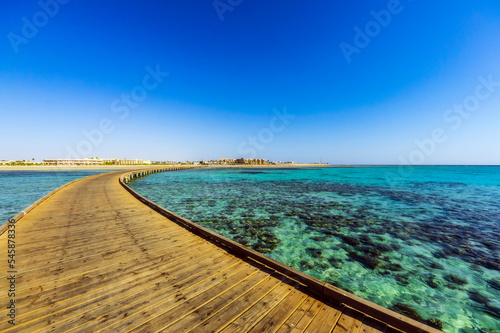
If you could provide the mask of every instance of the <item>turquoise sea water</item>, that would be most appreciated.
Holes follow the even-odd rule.
[[[71,181],[91,175],[104,172],[111,171],[109,170],[75,171],[25,171],[17,170],[15,171],[0,171],[0,225],[1,225],[36,201],[57,188]]]
[[[401,170],[395,167],[349,168],[248,168],[198,169],[156,174],[135,181],[130,185],[138,192],[166,208],[195,222],[313,276],[381,305],[422,321],[442,327],[447,332],[500,332],[500,167],[442,167],[414,167]]]

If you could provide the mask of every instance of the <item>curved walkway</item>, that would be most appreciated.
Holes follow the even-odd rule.
[[[0,332],[67,332],[129,332],[189,332],[398,332],[393,328],[371,317],[375,316],[406,331],[438,332],[426,326],[365,301],[361,309],[364,313],[346,305],[357,305],[349,300],[352,295],[343,294],[342,302],[333,297],[322,296],[307,285],[307,280],[295,274],[292,268],[287,271],[272,263],[253,255],[238,254],[230,248],[192,232],[158,211],[142,203],[120,184],[119,179],[124,170],[92,176],[63,187],[41,202],[15,225],[15,260],[14,269],[8,267],[7,256],[9,230],[0,235],[1,262],[0,303]],[[15,314],[15,325],[9,324],[9,312]],[[8,295],[8,290],[13,288],[16,296]],[[11,312],[14,299],[15,311]]]

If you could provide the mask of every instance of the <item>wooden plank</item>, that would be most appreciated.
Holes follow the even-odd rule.
[[[309,296],[295,311],[283,324],[278,330],[277,333],[283,333],[290,332],[296,327],[299,322],[309,310],[310,310],[314,303],[319,302],[314,298]]]
[[[101,281],[94,286],[101,288],[109,284],[119,281],[122,283],[127,279],[137,279],[138,277],[149,273],[149,271],[155,267],[163,269],[166,271],[173,269],[179,270],[184,266],[186,266],[186,261],[192,260],[196,260],[199,262],[209,262],[225,254],[218,252],[215,249],[211,251],[201,251],[193,257],[192,255],[185,257],[175,258],[172,260],[165,259],[164,256],[159,262],[153,261],[139,261],[139,263],[134,266],[130,266],[128,271],[122,271],[120,275],[115,274],[99,275],[96,277]],[[92,277],[91,273],[89,277],[88,267],[82,266],[79,261],[69,263],[64,267],[66,270],[66,275],[62,274],[56,274],[54,275],[59,275],[58,282],[63,280],[64,276],[87,275],[87,280]],[[41,277],[53,277],[54,274],[51,275],[49,273],[55,272],[63,265],[57,264],[50,269],[48,273],[40,274]],[[58,293],[60,298],[64,298],[60,291],[73,289],[68,286],[58,283],[59,287]],[[92,288],[92,285],[78,285],[77,283],[76,287],[81,289],[84,288]],[[91,268],[99,267],[99,262],[95,263],[91,263]],[[212,257],[206,260],[205,256],[211,255],[215,253],[217,257]],[[41,298],[42,295],[37,294],[37,298]],[[18,302],[23,303],[23,297]],[[27,280],[23,277],[22,282]],[[27,301],[32,304],[31,300]]]
[[[296,327],[291,327],[290,332],[303,332],[309,325],[323,307],[324,303],[320,300],[316,300],[312,305],[306,312],[303,317],[299,320],[295,326]]]
[[[176,281],[174,286],[170,281],[155,281],[145,289],[145,288],[134,287],[126,291],[128,295],[116,294],[117,298],[108,298],[104,304],[99,306],[89,307],[87,311],[80,311],[79,315],[57,323],[58,330],[65,331],[86,331],[93,332],[108,326],[112,327],[106,330],[113,331],[113,325],[120,325],[119,322],[126,320],[133,320],[133,316],[138,317],[147,312],[151,307],[156,306],[166,309],[176,303],[183,300],[184,295],[181,291],[185,291],[191,289],[191,292],[199,292],[200,289],[206,287],[208,283],[216,284],[224,274],[233,274],[242,270],[244,266],[240,262],[234,265],[222,270],[222,267],[213,267],[212,271],[204,272],[201,271],[197,274],[181,281]],[[161,305],[164,300],[168,300],[171,302]]]
[[[265,316],[269,312],[287,296],[290,292],[294,290],[294,286],[289,284],[294,282],[287,279],[251,307],[234,320],[221,331],[226,333],[231,332],[246,332]]]
[[[145,262],[142,254],[137,254],[133,256],[127,254],[126,256],[94,263],[86,263],[86,272],[76,272],[76,273],[69,271],[64,275],[55,276],[51,274],[43,274],[47,269],[40,269],[38,275],[34,272],[24,273],[19,274],[19,278],[20,292],[29,294],[28,289],[37,290],[41,288],[44,290],[52,289],[51,285],[61,286],[71,282],[71,280],[78,280],[100,274],[106,274],[106,271],[100,272],[101,269],[106,269],[117,272],[139,269],[143,269],[153,264],[155,260],[172,264],[176,262],[190,258],[193,254],[196,255],[196,251],[193,253],[184,253],[184,256],[177,257],[177,251],[171,256],[162,252]],[[201,243],[201,248],[195,247],[194,250],[198,249],[200,253],[206,254],[216,250],[213,248],[209,249],[206,243]],[[116,265],[123,266],[119,268],[112,268]],[[125,258],[129,260],[121,260]],[[65,283],[68,279],[70,281]]]
[[[30,269],[23,270],[23,275],[26,276],[34,274],[36,276],[47,272],[47,266],[60,263],[60,261],[64,260],[65,265],[70,265],[70,262],[77,262],[80,267],[84,264],[87,265],[96,262],[100,262],[103,266],[108,261],[118,260],[118,258],[129,258],[132,256],[140,256],[144,258],[147,255],[152,259],[160,251],[158,246],[151,248],[151,250],[147,250],[147,254],[142,251],[138,251],[127,247],[125,241],[122,247],[112,244],[109,246],[103,247],[99,250],[91,252],[87,249],[83,250],[76,254],[67,254],[57,257],[48,255],[49,257],[32,255],[28,257],[23,251],[24,245],[19,246],[19,259],[22,260],[23,264],[29,265]],[[202,240],[194,238],[196,239],[184,239],[174,242],[168,242],[171,246],[166,246],[163,253],[168,253],[176,247],[186,246],[190,243],[192,244],[201,242]],[[156,241],[151,244],[154,245]]]
[[[144,262],[144,258],[142,254],[131,255],[120,250],[122,255],[108,259],[99,261],[94,264],[90,261],[85,262],[88,270],[82,274],[80,273],[64,277],[48,279],[48,281],[42,281],[39,276],[33,271],[29,271],[29,274],[24,271],[20,274],[24,277],[22,283],[23,288],[17,289],[21,292],[30,294],[29,289],[38,289],[41,285],[44,290],[52,289],[54,285],[62,286],[74,280],[78,280],[85,277],[126,271],[143,267],[153,264],[151,262],[159,261],[172,263],[186,259],[197,253],[207,253],[215,250],[202,240],[196,242],[188,242],[178,244],[168,250],[163,248],[154,253],[149,262]],[[182,247],[185,246],[192,246],[193,252],[186,252]],[[30,281],[27,277],[32,275],[38,279]],[[6,297],[6,295],[0,295]]]
[[[82,267],[82,263],[89,264],[93,261],[100,261],[102,262],[116,258],[133,255],[141,255],[142,257],[151,258],[161,250],[160,246],[165,243],[170,245],[164,247],[167,249],[171,249],[174,247],[179,247],[177,244],[195,243],[200,241],[200,238],[184,239],[179,239],[175,242],[167,242],[159,243],[157,247],[154,241],[149,248],[126,247],[127,242],[125,242],[121,246],[114,243],[108,246],[99,248],[101,249],[90,252],[88,248],[77,253],[66,253],[59,256],[51,256],[48,254],[49,257],[39,256],[29,256],[23,253],[24,245],[19,246],[19,259],[31,268],[23,271],[24,275],[31,274],[38,274],[32,271],[39,271],[46,272],[47,265],[48,266],[59,263],[63,260],[66,265],[73,261],[79,262]],[[170,252],[164,251],[165,254]]]
[[[130,293],[133,297],[125,304],[129,306],[133,299],[137,300],[137,295],[149,296],[145,292],[149,287],[154,288],[158,287],[158,282],[162,285],[167,285],[169,290],[175,293],[177,288],[172,288],[173,285],[181,285],[187,288],[190,283],[194,283],[199,280],[206,279],[206,277],[219,271],[225,267],[229,268],[228,262],[232,259],[227,256],[220,256],[220,260],[216,259],[215,261],[210,258],[204,262],[211,264],[209,269],[199,269],[202,262],[193,260],[193,263],[185,262],[182,269],[175,267],[171,270],[155,270],[147,271],[137,274],[132,273],[129,277],[118,275],[113,278],[116,283],[103,288],[99,283],[99,278],[94,282],[100,288],[96,289],[89,288],[88,284],[75,289],[72,289],[67,292],[56,290],[40,299],[36,299],[32,304],[40,304],[35,311],[28,312],[19,316],[19,320],[23,322],[32,321],[37,321],[42,323],[49,322],[52,324],[67,318],[62,316],[72,312],[77,308],[77,312],[90,311],[97,306],[100,312],[109,311],[111,307],[99,307],[95,299],[97,296],[101,301],[116,298],[122,298]],[[159,293],[150,295],[152,300],[162,294]],[[198,272],[198,274],[193,274],[193,269]],[[84,316],[86,322],[89,318]],[[85,292],[90,289],[93,292]],[[50,316],[50,320],[46,317]],[[69,309],[73,311],[66,311]]]
[[[53,197],[57,193],[61,192],[65,189],[81,181],[85,180],[87,181],[99,175],[92,175],[87,177],[80,179],[75,180],[64,185],[56,189],[35,202],[21,212],[14,216],[11,220],[18,222],[30,212],[40,205],[45,201]],[[8,223],[4,223],[0,228],[0,236],[4,234],[8,227]]]
[[[227,272],[229,274],[240,271],[244,267],[241,263],[237,263],[226,268],[213,266],[212,270],[202,271],[183,280],[167,281],[161,279],[153,280],[145,289],[143,281],[128,289],[123,292],[119,292],[104,299],[105,302],[97,306],[90,306],[85,308],[79,307],[79,315],[67,318],[58,317],[57,329],[63,331],[96,331],[107,326],[111,326],[122,320],[142,313],[155,304],[160,304],[161,301],[168,300],[174,304],[184,297],[179,291],[194,288],[193,290],[198,290],[203,283],[217,283],[220,276]],[[214,281],[210,278],[215,276],[217,277]]]
[[[254,326],[248,331],[257,333],[262,332],[274,332],[279,329],[279,328],[302,303],[308,296],[302,292],[297,286],[282,302],[277,305],[263,318]]]
[[[109,331],[123,332],[132,330],[150,332],[152,328],[161,329],[157,325],[163,324],[164,320],[160,316],[171,309],[186,303],[191,299],[199,295],[203,295],[210,289],[216,287],[212,291],[217,291],[221,288],[226,288],[229,286],[225,283],[226,279],[231,286],[248,277],[255,274],[259,271],[256,267],[251,269],[242,269],[234,273],[230,271],[215,275],[213,278],[207,279],[192,288],[179,288],[174,296],[162,298],[159,302],[151,305],[147,308],[141,306],[139,311],[124,320],[115,323],[114,325],[108,326],[105,329]],[[160,319],[148,323],[157,317]],[[99,325],[96,329],[104,328]]]
[[[364,318],[364,314],[354,310],[346,307],[343,312],[338,321],[338,322],[333,331],[333,333],[357,333],[360,329]]]
[[[53,256],[64,250],[69,251],[76,251],[82,248],[97,247],[110,247],[114,244],[120,242],[124,245],[130,245],[130,231],[126,230],[115,224],[110,225],[108,228],[94,231],[90,240],[87,236],[81,234],[86,228],[74,230],[75,234],[71,236],[60,231],[52,233],[39,233],[31,239],[27,238],[23,233],[18,239],[26,249],[24,254],[40,254],[39,251],[42,250],[49,255]],[[151,244],[159,240],[168,240],[175,239],[175,236],[184,237],[188,236],[183,230],[178,227],[168,230],[154,231],[154,230],[143,232],[138,240]],[[64,243],[70,241],[71,243],[71,248],[65,248]],[[51,241],[49,244],[46,240],[40,240],[46,237],[50,237]],[[111,232],[114,236],[112,241],[108,240]],[[86,224],[88,229],[88,223],[84,223]]]
[[[283,279],[282,277],[278,278],[271,275],[267,280],[250,290],[242,296],[231,303],[229,303],[222,310],[207,318],[200,318],[204,320],[199,325],[188,328],[186,326],[186,332],[192,330],[192,331],[215,332],[225,327],[236,318],[250,308],[262,298],[276,288],[281,283]]]
[[[136,329],[139,332],[149,332],[161,330],[165,330],[171,332],[186,332],[210,316],[234,301],[238,298],[271,278],[265,271],[258,271],[257,273],[247,277],[230,286],[231,281],[227,280],[202,294],[199,295],[165,313],[151,321]]]
[[[318,313],[313,319],[304,332],[310,332],[308,333],[319,332],[331,332],[335,326],[342,313],[343,307],[329,303],[325,303],[321,309]]]

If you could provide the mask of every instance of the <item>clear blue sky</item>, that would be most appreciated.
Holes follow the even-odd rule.
[[[91,156],[161,160],[195,160],[225,157],[253,157],[301,162],[327,161],[333,164],[500,164],[500,1],[470,1],[311,1],[217,0],[206,0],[109,2],[72,0],[42,0],[43,6],[36,1],[0,1],[0,113],[2,121],[0,136],[0,159],[35,159]]]

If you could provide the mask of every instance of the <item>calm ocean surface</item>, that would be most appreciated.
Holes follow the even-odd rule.
[[[91,171],[0,171],[0,225],[1,225],[36,201],[57,188],[71,181],[91,175],[112,170],[93,170]]]
[[[131,186],[138,192],[164,207],[197,223],[315,277],[396,311],[421,320],[442,321],[445,332],[500,332],[500,167],[443,167],[412,167],[402,176],[395,167],[351,168],[250,168],[200,169],[156,174],[134,181]]]

